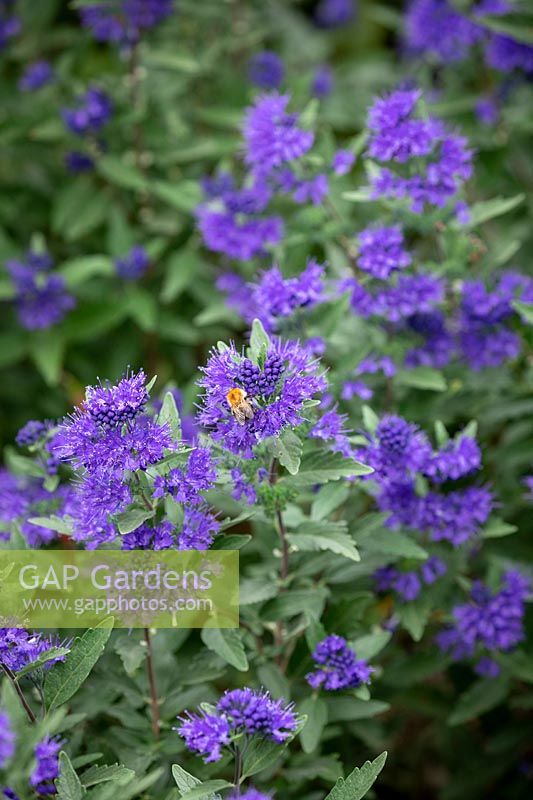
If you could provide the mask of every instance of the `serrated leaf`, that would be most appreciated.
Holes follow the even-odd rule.
[[[341,454],[324,450],[303,456],[298,474],[290,478],[282,479],[294,486],[320,485],[340,478],[371,474],[373,469],[353,459],[346,458]]]
[[[506,697],[509,686],[508,681],[504,676],[496,679],[488,679],[477,681],[465,692],[460,697],[448,719],[448,725],[453,726],[458,725],[475,718],[497,706]]]
[[[103,652],[112,630],[113,618],[107,618],[96,628],[87,630],[81,638],[77,637],[71,647],[70,652],[65,661],[52,667],[47,674],[44,685],[44,693],[45,703],[48,713],[69,700],[76,692],[86,679]]]
[[[155,511],[138,507],[134,507],[116,515],[114,519],[120,534],[124,535],[136,530],[141,524],[155,515]]]
[[[80,800],[86,794],[67,754],[62,750],[59,755],[59,776],[56,781],[57,795],[58,800]]]
[[[240,671],[248,671],[248,662],[246,654],[239,631],[235,629],[204,628],[201,633],[201,637],[206,647],[217,654],[225,661]]]
[[[273,457],[277,459],[280,464],[285,467],[292,476],[298,473],[301,461],[301,456],[303,448],[303,443],[299,437],[290,429],[286,429],[279,436],[270,440],[270,449]]]
[[[320,741],[324,727],[327,723],[328,715],[327,705],[323,699],[318,696],[313,696],[305,700],[299,707],[299,712],[307,718],[305,725],[302,730],[300,736],[300,740],[304,753],[312,753],[316,748]]]
[[[226,781],[217,779],[215,780],[211,780],[204,782],[188,791],[182,795],[183,800],[199,800],[204,797],[207,800],[212,800],[214,793],[215,793],[223,789],[230,788],[234,785]]]
[[[349,495],[349,487],[340,481],[335,481],[322,486],[311,506],[311,519],[318,521],[325,519],[345,501]]]
[[[334,528],[332,524],[324,523],[318,523],[308,522],[298,528],[297,532],[287,534],[287,539],[291,545],[302,551],[327,550],[354,561],[360,561],[360,555],[351,536],[346,532]]]
[[[119,785],[126,783],[135,777],[135,772],[131,769],[119,764],[115,764],[110,766],[104,765],[100,766],[94,765],[81,775],[80,779],[82,786],[87,787],[93,786],[102,783],[111,781]]]
[[[158,421],[160,425],[168,425],[174,441],[179,441],[182,435],[181,420],[174,396],[171,392],[166,392],[161,409],[158,416]]]
[[[339,779],[330,793],[326,796],[325,800],[361,800],[373,785],[384,766],[387,758],[387,752],[385,751],[372,762],[367,761],[359,768],[355,768],[353,771],[346,779],[342,778]]]
[[[201,784],[200,780],[186,771],[179,765],[176,764],[172,766],[172,774],[181,796],[191,789]]]

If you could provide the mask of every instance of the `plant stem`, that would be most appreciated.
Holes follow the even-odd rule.
[[[235,753],[234,783],[235,789],[235,796],[238,797],[240,796],[240,784],[242,768],[242,756],[239,747],[235,747],[234,753]]]
[[[17,694],[29,720],[33,724],[35,724],[37,720],[23,693],[16,676],[6,665],[2,664],[2,667],[12,684]]]
[[[144,638],[147,649],[147,670],[151,702],[152,729],[155,738],[159,740],[160,734],[160,726],[159,707],[157,693],[152,644],[149,628],[144,628]]]
[[[287,539],[286,530],[281,510],[276,509],[275,516],[277,526],[278,534],[280,538],[282,553],[280,572],[280,577],[283,583],[285,582],[289,573],[289,547]],[[269,476],[269,481],[270,485],[274,485],[277,480],[277,461],[274,459],[271,464]]]

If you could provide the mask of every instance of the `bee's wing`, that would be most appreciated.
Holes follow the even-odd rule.
[[[245,402],[241,404],[241,408],[245,418],[249,419],[251,420],[254,416],[254,412],[253,408],[250,403],[249,403],[245,401]]]
[[[231,411],[236,420],[240,425],[244,425],[246,421],[246,414],[243,408],[242,404],[238,406],[232,407]]]

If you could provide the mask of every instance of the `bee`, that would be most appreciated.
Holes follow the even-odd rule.
[[[246,391],[238,387],[235,387],[230,389],[226,395],[226,399],[230,408],[231,412],[235,418],[238,424],[243,425],[254,416],[254,411],[251,404],[247,399],[247,395]]]

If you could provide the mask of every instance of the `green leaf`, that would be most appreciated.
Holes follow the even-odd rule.
[[[300,735],[300,740],[304,753],[312,753],[316,748],[320,741],[324,727],[327,723],[328,715],[327,705],[323,699],[316,695],[305,700],[299,708],[299,712],[308,718]]]
[[[270,343],[270,339],[262,324],[258,319],[254,319],[252,325],[250,340],[250,346],[249,350],[251,360],[256,364],[263,365]]]
[[[142,173],[135,167],[126,163],[117,157],[110,155],[104,155],[97,161],[97,172],[111,183],[125,189],[143,191],[148,188],[148,182]]]
[[[396,381],[401,385],[421,389],[436,391],[445,391],[447,387],[446,382],[441,372],[429,367],[422,366],[407,370],[400,370],[396,377]]]
[[[355,768],[353,771],[346,779],[342,778],[339,779],[330,793],[326,796],[325,800],[361,800],[372,786],[385,765],[387,757],[387,752],[385,751],[378,756],[373,762],[366,761],[361,768]]]
[[[36,366],[46,383],[50,386],[56,386],[59,382],[61,376],[62,366],[65,348],[65,342],[58,330],[39,331],[39,336],[33,338],[30,344],[30,354]]]
[[[179,413],[174,396],[170,391],[165,393],[162,406],[158,416],[158,421],[160,425],[168,425],[174,441],[179,441],[181,438],[181,422]]]
[[[201,784],[200,780],[186,771],[179,765],[176,764],[172,766],[172,774],[181,796],[191,789]]]
[[[194,278],[200,271],[202,265],[202,261],[195,246],[190,245],[174,253],[170,256],[166,265],[166,271],[160,296],[162,303],[171,303],[193,282]]]
[[[58,800],[80,800],[85,795],[85,791],[82,786],[80,781],[66,753],[62,750],[59,755],[59,776],[56,782],[57,794]]]
[[[388,643],[393,635],[387,631],[379,631],[379,632],[360,637],[351,643],[351,644],[359,659],[369,660],[379,653]]]
[[[428,553],[407,535],[403,533],[389,529],[374,530],[372,534],[359,541],[360,547],[369,552],[374,553],[382,553],[390,556],[394,556],[419,559],[424,560],[428,558]]]
[[[512,302],[512,305],[515,309],[520,315],[524,321],[530,324],[533,324],[533,303],[528,303],[517,300]]]
[[[397,608],[397,613],[402,624],[410,634],[415,642],[421,640],[431,612],[431,607],[427,597],[422,596],[413,602],[405,603]]]
[[[135,772],[131,769],[119,764],[109,765],[111,766],[104,765],[100,766],[94,765],[81,775],[81,783],[85,788],[106,782],[113,782],[119,785],[127,783],[135,777]]]
[[[161,181],[154,182],[151,187],[151,191],[161,200],[176,209],[187,214],[192,214],[202,199],[202,193],[199,185],[197,181],[187,180],[176,184],[172,184]]]
[[[71,523],[61,518],[54,516],[50,517],[33,517],[28,520],[30,523],[44,528],[58,532],[64,535],[72,535],[72,527]]]
[[[72,289],[76,288],[90,279],[100,276],[112,276],[115,272],[113,262],[109,257],[102,255],[95,255],[76,258],[62,264],[58,271],[63,277],[68,288]]]
[[[95,229],[107,219],[111,202],[107,194],[101,191],[90,177],[83,176],[67,184],[65,188],[57,193],[52,214],[52,227],[55,232],[61,234],[69,241],[73,241]]]
[[[136,530],[141,524],[155,515],[155,511],[138,507],[134,507],[116,515],[113,519],[117,525],[120,534],[124,535]]]
[[[57,658],[67,655],[70,651],[68,647],[55,647],[40,654],[37,659],[28,664],[16,673],[17,680],[39,668],[45,664]]]
[[[226,781],[217,779],[215,780],[211,780],[204,782],[188,791],[182,795],[183,800],[200,800],[200,798],[204,798],[209,799],[213,798],[213,794],[223,789],[230,788],[234,785]]]
[[[291,475],[295,475],[298,473],[301,461],[301,457],[303,446],[303,442],[289,427],[281,433],[279,437],[272,438],[269,442],[271,452],[274,458],[276,458],[282,466],[284,466]]]
[[[517,526],[507,523],[499,518],[497,517],[492,517],[486,526],[482,530],[482,534],[483,538],[498,538],[507,536],[513,534],[518,530]]]
[[[378,426],[379,422],[379,418],[370,406],[366,405],[362,405],[362,411],[363,423],[365,428],[369,433],[374,434]]]
[[[321,488],[311,506],[311,519],[318,521],[325,519],[336,509],[345,502],[349,495],[349,487],[340,481],[337,481],[326,484]]]
[[[470,220],[466,227],[473,228],[494,218],[507,213],[514,209],[524,201],[525,195],[521,193],[509,198],[497,197],[487,201],[483,201],[476,203],[470,207]]]
[[[248,671],[248,662],[241,636],[238,630],[234,629],[203,628],[201,634],[202,640],[208,649],[214,652],[218,655],[225,661],[240,671]]]
[[[47,674],[44,685],[44,693],[45,703],[48,713],[69,700],[76,692],[86,679],[103,652],[112,630],[113,617],[104,620],[97,628],[87,630],[81,638],[77,637],[71,647],[71,651],[64,661],[52,667]]]
[[[335,527],[335,523],[307,522],[298,528],[296,532],[287,534],[287,538],[291,545],[302,551],[327,550],[354,561],[360,561],[360,555],[351,536],[346,532]]]
[[[347,697],[331,697],[327,699],[328,709],[328,717],[330,722],[345,721],[354,721],[364,719],[370,719],[386,711],[391,707],[388,703],[376,700],[364,701],[358,699]]]
[[[267,739],[263,739],[258,737],[254,737],[247,746],[243,760],[243,764],[242,779],[249,777],[270,766],[279,760],[286,748],[286,745],[280,745]]]
[[[341,454],[323,450],[303,456],[298,474],[290,478],[283,478],[284,482],[296,487],[321,484],[344,477],[372,474],[373,469],[353,459],[346,458]]]
[[[504,676],[496,679],[488,679],[477,681],[465,692],[460,697],[448,719],[448,725],[453,726],[458,725],[475,718],[497,706],[506,697],[509,687],[508,681]]]

